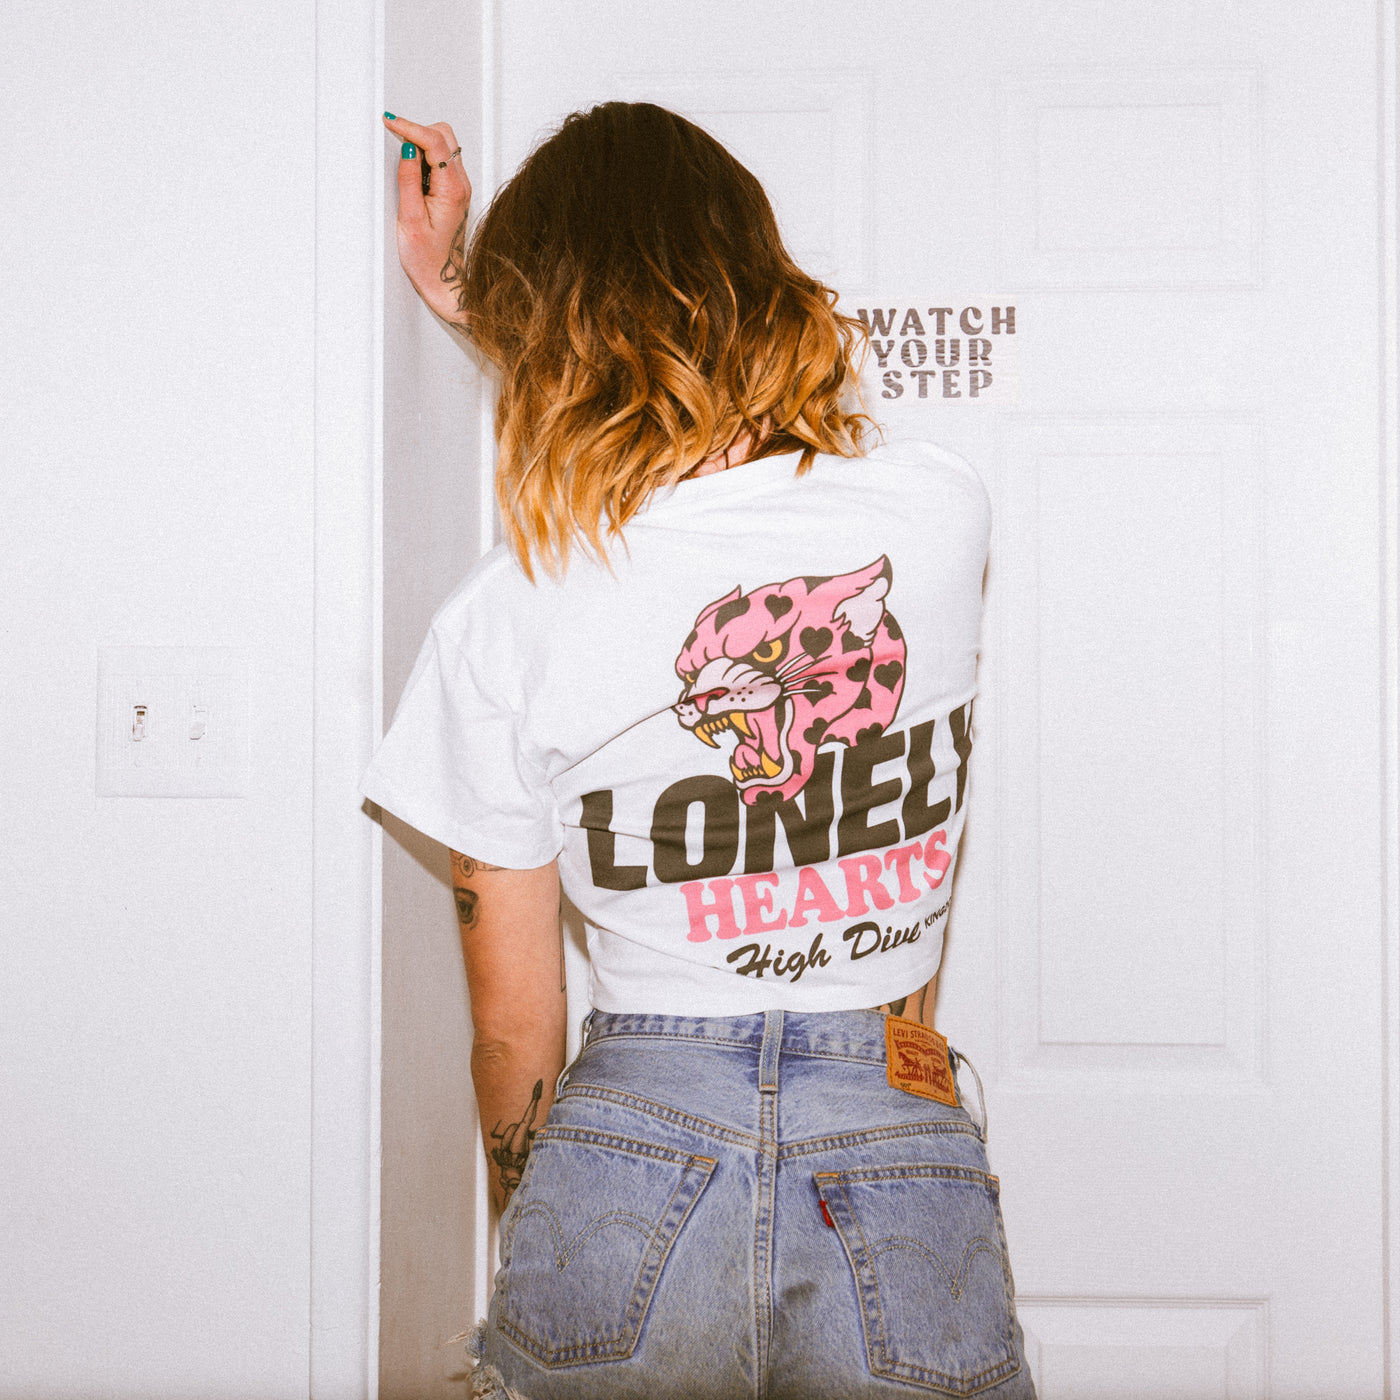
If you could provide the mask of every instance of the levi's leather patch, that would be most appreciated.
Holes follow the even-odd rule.
[[[931,1027],[891,1015],[886,1015],[885,1026],[888,1083],[896,1088],[955,1107],[958,1103],[946,1039]]]

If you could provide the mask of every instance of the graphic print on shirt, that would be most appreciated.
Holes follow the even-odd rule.
[[[631,789],[620,812],[611,787],[582,793],[580,817],[593,889],[628,893],[658,886],[675,892],[657,907],[654,923],[690,945],[713,944],[712,967],[749,979],[807,985],[841,980],[852,965],[917,968],[922,978],[936,962],[950,905],[949,877],[956,858],[971,742],[971,698],[932,712],[918,710],[916,690],[898,728],[909,659],[904,632],[890,608],[895,571],[885,553],[851,573],[803,576],[732,590],[703,607],[673,663],[683,689],[671,709],[680,728],[724,758],[724,770],[696,751],[696,771],[679,770],[661,791]]]
[[[906,648],[902,633],[886,604],[894,573],[884,554],[865,567],[844,575],[799,577],[743,592],[740,587],[702,609],[674,664],[684,687],[674,709],[680,724],[712,748],[731,734],[738,740],[730,759],[730,774],[745,803],[752,806],[762,793],[774,794],[785,801],[798,794],[813,773],[818,746],[837,742],[850,746],[880,736],[895,717],[904,683]]]

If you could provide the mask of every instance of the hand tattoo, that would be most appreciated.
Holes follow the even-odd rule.
[[[489,1135],[500,1144],[490,1150],[490,1157],[497,1166],[504,1196],[508,1198],[520,1183],[526,1160],[537,1131],[533,1126],[543,1091],[543,1079],[536,1082],[527,1114],[520,1120],[502,1129],[499,1120]]]
[[[445,263],[440,272],[440,279],[443,283],[455,286],[460,323],[465,333],[470,334],[465,318],[467,291],[465,268],[466,218],[465,215],[455,234]]]

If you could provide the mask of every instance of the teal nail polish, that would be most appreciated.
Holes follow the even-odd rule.
[[[393,121],[397,119],[394,113],[386,111],[384,114],[385,119]]]
[[[417,150],[414,144],[409,142],[405,142],[402,147],[401,153],[402,159],[409,160],[417,157]]]

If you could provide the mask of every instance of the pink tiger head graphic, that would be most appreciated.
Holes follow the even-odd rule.
[[[810,777],[817,747],[834,741],[852,745],[867,733],[880,734],[894,718],[903,688],[906,650],[901,630],[886,606],[893,568],[883,555],[869,565],[845,575],[796,578],[743,593],[740,587],[704,608],[674,663],[684,688],[674,708],[680,724],[713,748],[721,735],[733,734],[738,741],[729,761],[733,780],[748,805],[764,792],[792,798]]]

